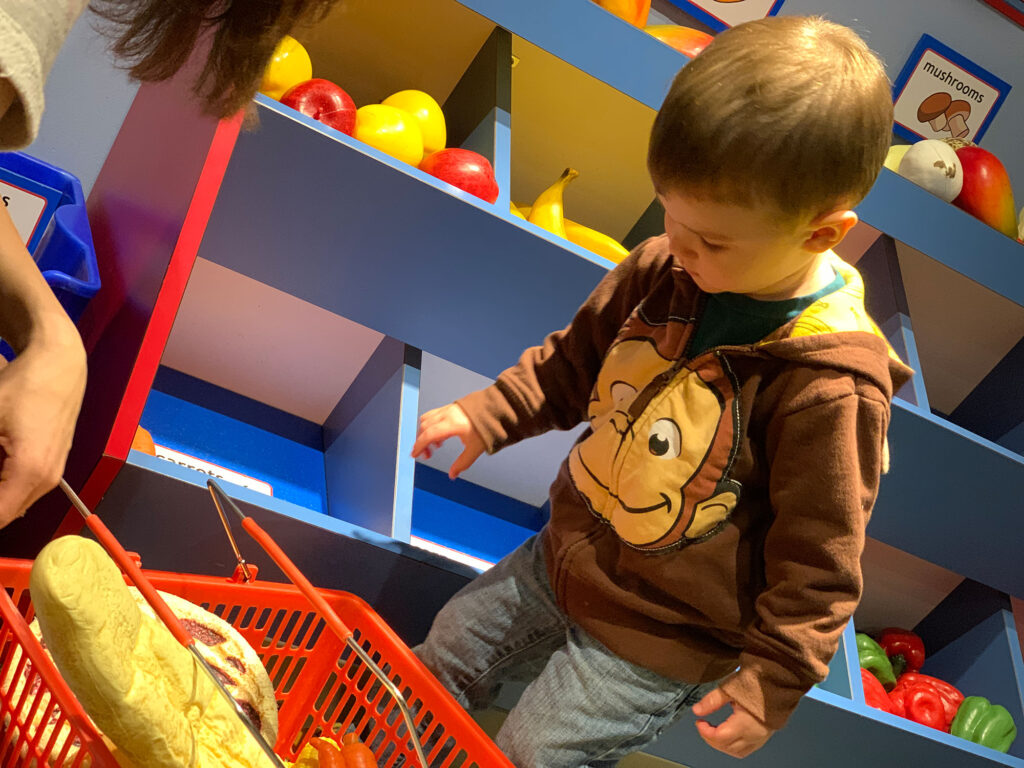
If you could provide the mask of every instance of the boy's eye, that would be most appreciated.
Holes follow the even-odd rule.
[[[702,244],[707,248],[712,251],[719,251],[724,249],[726,247],[724,245],[710,242],[703,238],[701,238]]]

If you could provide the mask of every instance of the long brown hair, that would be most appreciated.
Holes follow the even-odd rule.
[[[125,62],[130,75],[141,81],[158,81],[172,77],[184,66],[201,36],[209,30],[212,36],[209,54],[194,82],[193,89],[206,112],[218,117],[229,117],[246,105],[258,89],[263,72],[279,40],[300,24],[318,21],[338,0],[92,0],[91,9],[106,21],[100,26],[112,40],[110,48],[114,55]]]

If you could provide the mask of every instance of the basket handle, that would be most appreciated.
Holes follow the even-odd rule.
[[[241,519],[242,527],[266,552],[292,582],[312,604],[329,627],[363,662],[394,698],[402,714],[421,767],[427,768],[428,764],[415,725],[412,714],[400,690],[377,665],[355,639],[352,631],[341,619],[321,594],[267,532],[251,517],[245,514],[224,492],[214,480],[208,479],[207,486],[220,512],[224,506],[230,507]]]
[[[187,648],[192,644],[193,639],[170,609],[136,562],[123,547],[111,531],[97,515],[92,514],[65,480],[61,479],[60,486],[72,503],[84,517],[85,523],[124,573],[128,576],[161,620],[179,643]]]

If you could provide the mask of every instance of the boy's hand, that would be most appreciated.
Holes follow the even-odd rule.
[[[434,450],[451,437],[457,437],[462,441],[464,449],[451,465],[448,476],[454,480],[459,474],[469,468],[485,449],[484,443],[461,406],[453,403],[424,413],[420,419],[417,438],[412,450],[412,456],[430,458]]]
[[[764,745],[775,731],[767,727],[718,688],[715,688],[693,706],[693,712],[700,719],[731,703],[734,713],[718,726],[713,726],[705,720],[698,719],[696,727],[703,740],[712,747],[735,758],[746,757]]]

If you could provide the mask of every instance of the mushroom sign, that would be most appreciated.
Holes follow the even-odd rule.
[[[896,132],[909,140],[955,138],[978,143],[1011,89],[1009,84],[928,35],[923,35],[896,82],[894,90],[894,119]]]

